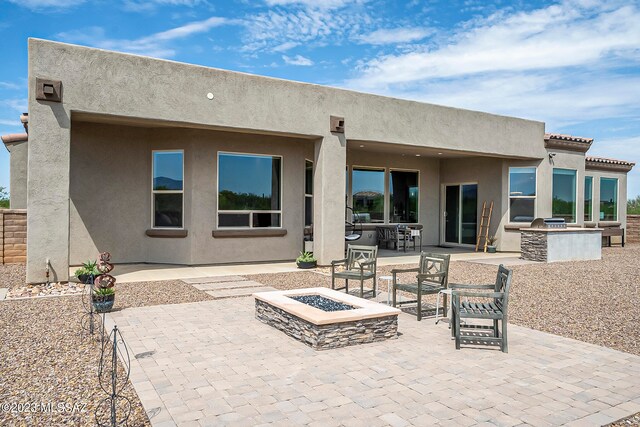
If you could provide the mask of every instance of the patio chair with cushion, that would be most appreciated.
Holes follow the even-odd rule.
[[[403,269],[394,269],[391,271],[393,279],[393,306],[395,307],[401,304],[413,303],[417,303],[417,319],[419,322],[422,318],[422,296],[432,294],[437,294],[442,290],[447,289],[450,255],[421,252],[419,266],[415,268]],[[416,300],[404,301],[400,304],[397,300],[397,291],[409,292],[416,295]],[[403,283],[398,279],[398,274],[416,272],[415,282]],[[446,311],[447,303],[445,294],[444,309],[444,313],[446,317]]]
[[[348,294],[349,291],[348,287],[350,279],[360,280],[360,297],[364,296],[364,289],[363,284],[365,280],[373,280],[373,297],[376,297],[376,279],[377,257],[378,246],[349,245],[347,251],[347,258],[340,260],[336,260],[331,262],[332,277],[331,284],[332,289],[335,289],[335,279],[345,279],[345,287],[336,289],[339,290],[345,289]],[[337,271],[335,267],[344,266],[344,270]]]
[[[453,312],[452,321],[452,334],[455,338],[456,349],[460,349],[461,342],[468,344],[499,344],[502,351],[508,353],[507,334],[508,308],[509,291],[512,278],[512,271],[500,265],[498,271],[495,284],[483,285],[471,285],[451,284]],[[492,320],[493,325],[487,325],[464,323],[462,319],[485,319]],[[470,332],[476,330],[490,331],[489,335]],[[471,330],[464,336],[461,329]],[[497,328],[500,321],[501,331]]]

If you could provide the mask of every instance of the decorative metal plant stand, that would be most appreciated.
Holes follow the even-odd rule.
[[[81,318],[81,334],[83,337],[88,336],[95,336],[100,342],[103,338],[104,332],[104,319],[96,311],[93,302],[92,298],[94,291],[94,278],[91,274],[85,281],[85,291],[82,295],[82,302],[84,313]],[[99,332],[97,336],[94,333]]]
[[[98,376],[101,388],[108,396],[100,401],[97,406],[95,413],[96,425],[103,427],[107,427],[126,426],[129,418],[131,414],[132,406],[130,399],[123,395],[123,391],[128,383],[130,372],[130,359],[127,347],[121,334],[116,324],[108,337],[103,340]],[[120,355],[122,365],[118,366],[118,355]]]

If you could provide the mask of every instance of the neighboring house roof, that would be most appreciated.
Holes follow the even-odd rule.
[[[576,142],[580,142],[590,144],[593,142],[593,138],[586,138],[575,136],[563,134],[546,133],[544,137],[546,141],[547,140],[553,139],[567,141]]]
[[[27,141],[28,137],[27,133],[19,133],[15,134],[10,134],[4,135],[0,137],[2,140],[4,144],[19,142]]]
[[[28,113],[23,113],[20,117],[20,121],[21,121],[25,129],[25,132],[29,133],[28,132]]]
[[[20,116],[20,120],[24,127],[25,128],[25,133],[21,133],[9,134],[0,136],[0,138],[5,145],[10,143],[23,142],[28,141],[28,135],[26,132],[28,132],[28,113],[24,113]]]
[[[585,159],[587,169],[597,169],[610,171],[629,172],[635,165],[635,163],[626,161],[600,157],[587,156]]]
[[[545,148],[558,149],[587,153],[593,142],[593,138],[586,138],[562,134],[546,133],[544,136]]]

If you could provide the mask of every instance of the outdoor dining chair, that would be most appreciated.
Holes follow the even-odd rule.
[[[402,304],[417,303],[417,321],[422,320],[422,298],[424,295],[437,294],[442,290],[447,289],[450,255],[425,252],[421,252],[419,266],[415,268],[401,269],[394,269],[391,271],[393,279],[393,296],[392,303],[394,307]],[[409,292],[416,295],[416,300],[397,302],[397,291]],[[414,280],[407,283],[403,283],[398,279],[398,274],[405,273],[413,273],[417,273]],[[446,317],[447,298],[445,294],[443,309]]]
[[[508,352],[507,336],[508,306],[509,293],[512,277],[512,271],[500,265],[498,271],[495,284],[481,285],[473,285],[451,284],[453,312],[452,319],[452,334],[455,338],[456,349],[460,349],[461,343],[470,344],[499,344],[501,349],[504,353]],[[463,322],[463,319],[469,319],[492,320],[492,325]],[[484,330],[490,334],[480,334],[471,331]],[[462,329],[469,330],[463,335]],[[498,327],[500,322],[501,331]]]
[[[349,279],[359,280],[360,284],[360,297],[364,297],[364,281],[368,280],[372,280],[373,284],[373,297],[376,297],[376,279],[377,257],[378,246],[349,245],[347,251],[347,255],[345,259],[337,260],[331,262],[331,288],[338,290],[345,289],[347,294],[349,291]],[[337,289],[335,287],[335,279],[345,279],[345,286]],[[337,271],[335,267],[344,266],[344,270]]]

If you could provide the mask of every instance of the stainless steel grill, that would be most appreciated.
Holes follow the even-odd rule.
[[[564,218],[536,218],[531,224],[531,228],[558,228],[563,229],[567,227],[566,223]]]

